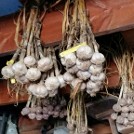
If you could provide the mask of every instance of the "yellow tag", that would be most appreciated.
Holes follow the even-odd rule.
[[[12,84],[16,83],[16,79],[13,78],[9,81],[11,81],[11,85]]]
[[[82,42],[84,43],[81,43],[78,45],[67,50],[60,53],[60,57],[63,57],[67,55],[76,51],[77,51],[77,50],[79,47],[87,45],[86,42]]]
[[[12,65],[14,62],[14,60],[12,59],[9,61],[7,61],[6,65]]]

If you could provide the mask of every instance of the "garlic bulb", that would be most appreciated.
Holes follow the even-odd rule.
[[[66,86],[66,84],[64,80],[63,75],[59,75],[58,77],[57,75],[57,79],[58,79],[60,84],[60,88],[62,88]]]
[[[63,57],[60,58],[60,59],[63,66],[66,66],[65,58]]]
[[[21,76],[15,76],[16,81],[20,83],[25,84],[29,83],[29,80],[25,77],[27,76],[23,75]]]
[[[112,113],[111,115],[111,119],[114,120],[118,119],[117,118],[117,113]]]
[[[133,100],[130,98],[127,99],[127,104],[130,105],[133,103]]]
[[[37,84],[30,84],[27,89],[28,92],[33,93],[34,93],[37,88]]]
[[[8,79],[14,77],[14,73],[12,69],[12,66],[6,66],[2,68],[1,73],[3,75],[4,79]]]
[[[89,72],[94,75],[100,74],[103,70],[103,67],[101,66],[97,66],[92,64],[89,68]]]
[[[75,65],[69,68],[67,68],[67,71],[72,74],[76,74],[78,71],[79,70],[77,66]]]
[[[124,118],[124,123],[122,123],[126,126],[129,125],[129,122],[127,118]]]
[[[67,67],[73,67],[71,66],[75,65],[76,61],[76,57],[74,53],[71,53],[69,54],[64,57],[65,59],[66,68]]]
[[[134,121],[134,113],[129,113],[128,116],[128,120],[130,121]]]
[[[97,84],[96,83],[91,81],[90,79],[87,83],[87,89],[95,89],[99,88]]]
[[[45,57],[41,58],[38,62],[38,67],[37,68],[42,72],[46,72],[51,69],[52,69],[53,65],[53,64],[52,60],[48,57]]]
[[[24,63],[20,61],[18,62],[17,62],[14,64],[13,64],[12,68],[14,72],[15,75],[19,76],[23,75],[27,73],[27,69]]]
[[[130,113],[123,112],[122,111],[121,116],[125,118],[129,116],[127,115]]]
[[[67,83],[68,84],[72,82],[74,78],[74,76],[67,72],[65,73],[64,73],[63,77],[64,79]]]
[[[36,61],[36,59],[32,56],[28,56],[24,58],[24,63],[27,67],[31,67],[31,66],[35,65]]]
[[[80,90],[83,91],[86,89],[86,84],[83,82],[80,87]]]
[[[119,99],[118,102],[119,105],[123,106],[127,105],[127,102],[125,98],[121,98],[123,99]]]
[[[41,72],[36,68],[29,68],[26,74],[26,78],[30,80],[30,81],[34,81],[38,80],[41,76]]]
[[[43,98],[47,96],[48,94],[48,90],[46,88],[44,83],[42,82],[37,85],[37,89],[35,91],[35,95],[36,93],[37,97]]]
[[[93,50],[90,46],[86,45],[84,46],[82,46],[77,49],[76,54],[79,59],[83,60],[87,60],[91,58],[93,54]]]
[[[95,52],[92,57],[91,60],[92,63],[98,65],[100,65],[104,63],[105,62],[105,58],[103,54],[98,52]]]
[[[121,112],[121,106],[118,104],[114,104],[113,106],[113,110],[116,112]]]
[[[90,79],[93,81],[104,81],[106,76],[105,77],[105,73],[101,73],[96,75],[91,75]]]
[[[116,122],[120,124],[123,124],[124,122],[124,118],[122,116],[118,116]]]
[[[84,71],[88,70],[91,64],[90,60],[83,61],[78,59],[77,58],[76,63],[77,68],[83,71]]]
[[[86,80],[90,78],[91,74],[87,71],[78,71],[77,73],[77,77],[78,77],[83,80]]]
[[[122,112],[126,113],[130,111],[129,110],[128,106],[124,106],[121,108]]]
[[[60,83],[57,77],[48,77],[45,82],[46,88],[49,90],[55,90],[59,88],[60,84]]]

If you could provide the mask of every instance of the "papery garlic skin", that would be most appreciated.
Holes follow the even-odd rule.
[[[63,75],[61,75],[57,76],[58,79],[60,84],[60,88],[62,88],[66,86],[65,79],[64,81]]]
[[[99,88],[97,84],[96,83],[91,81],[90,79],[87,83],[87,89],[93,89],[91,90]]]
[[[40,82],[37,86],[37,88],[34,93],[36,93],[34,94],[38,96],[37,97],[43,98],[47,96],[48,95],[48,91],[46,87],[45,88],[45,84],[41,83]]]
[[[14,73],[12,67],[13,66],[6,66],[2,68],[1,73],[3,75],[4,79],[8,79],[14,77]]]
[[[59,79],[58,81],[57,77],[48,77],[45,82],[46,88],[49,90],[55,90],[59,88],[60,84]]]
[[[76,61],[76,57],[74,53],[71,53],[69,54],[64,57],[65,59],[65,63],[66,67],[71,67],[75,65]]]
[[[97,66],[92,64],[89,68],[89,72],[94,75],[100,74],[103,70],[103,67],[101,66]]]
[[[87,71],[92,63],[91,62],[90,60],[83,61],[78,59],[77,58],[76,63],[77,68],[83,71]]]
[[[39,69],[35,68],[29,68],[26,74],[26,78],[30,80],[30,81],[34,81],[38,80],[41,76],[41,71],[40,73]]]
[[[74,88],[80,83],[83,81],[78,78],[75,79],[73,79],[72,83],[71,81],[71,86]]]
[[[93,50],[90,46],[86,45],[84,46],[82,46],[77,49],[76,53],[77,57],[81,60],[87,60],[91,58],[93,54]]]
[[[49,97],[54,97],[58,92],[57,88],[56,90],[49,90]]]
[[[91,74],[87,71],[78,71],[77,73],[77,77],[83,80],[86,80],[90,78]]]
[[[24,64],[28,67],[32,67],[34,64],[35,66],[36,60],[33,56],[26,56],[24,59]]]
[[[29,80],[25,77],[27,76],[23,75],[21,76],[15,76],[16,81],[20,83],[25,84],[29,83]]]
[[[78,71],[79,70],[77,66],[75,65],[69,68],[67,68],[67,71],[71,74],[76,74]]]
[[[106,77],[105,73],[101,72],[103,73],[101,73],[97,75],[91,75],[90,79],[93,81],[104,81]]]
[[[64,79],[67,83],[68,84],[72,82],[74,78],[75,77],[71,74],[67,72],[65,73],[64,73],[63,77]]]
[[[20,76],[25,75],[27,72],[27,68],[23,62],[19,61],[20,62],[15,62],[17,63],[13,64],[12,68],[15,75]]]
[[[42,72],[46,72],[50,70],[51,68],[52,70],[53,64],[52,60],[48,57],[44,57],[42,58],[38,61],[38,65],[37,68]]]
[[[37,88],[37,84],[30,84],[27,89],[28,92],[33,94]]]
[[[103,54],[98,52],[95,52],[92,57],[91,60],[92,63],[98,65],[100,65],[104,63],[105,62],[105,58]]]

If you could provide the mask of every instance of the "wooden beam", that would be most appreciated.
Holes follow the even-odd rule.
[[[123,0],[86,0],[86,5],[88,14],[90,14],[90,19],[92,26],[94,34],[97,36],[103,35],[119,31],[122,31],[134,28],[134,4],[133,0],[121,1]],[[43,27],[41,36],[42,40],[45,44],[52,44],[61,41],[61,36],[62,38],[61,32],[61,28],[63,16],[61,12],[59,11],[52,11],[54,12],[47,13],[43,23]],[[14,41],[15,26],[14,21],[14,16],[8,16],[6,17],[1,17],[0,20],[0,54],[10,52],[15,50],[16,48]]]

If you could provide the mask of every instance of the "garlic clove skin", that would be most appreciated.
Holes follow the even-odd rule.
[[[34,81],[38,80],[41,76],[41,73],[39,69],[35,68],[29,68],[26,74],[26,78],[30,80],[30,81]]]
[[[129,107],[128,106],[124,106],[121,108],[122,112],[127,113],[129,112]]]
[[[121,110],[122,110],[120,105],[118,104],[114,104],[113,106],[113,110],[116,112],[121,112]]]
[[[126,106],[127,104],[127,100],[124,98],[122,98],[118,100],[118,104],[121,106]]]
[[[52,60],[48,57],[44,57],[42,58],[38,61],[38,63],[37,68],[42,72],[46,72],[50,70],[51,68],[52,70],[53,64]]]
[[[62,88],[66,86],[66,84],[64,80],[63,75],[59,75],[58,77],[57,75],[57,78],[60,84],[60,88]]]
[[[123,124],[124,122],[124,118],[122,116],[118,116],[116,122],[120,124]]]
[[[15,62],[17,63],[13,64],[12,68],[15,75],[20,76],[25,75],[27,72],[27,68],[23,62],[19,61],[20,62]]]
[[[63,77],[67,84],[71,83],[73,81],[74,77],[73,75],[67,72],[65,73],[64,73]]]
[[[70,74],[76,74],[78,71],[79,70],[77,66],[75,65],[71,67],[66,69]]]
[[[66,67],[71,67],[75,65],[76,63],[76,57],[74,53],[71,53],[69,54],[64,57],[65,59],[65,63]]]
[[[26,56],[24,59],[24,64],[28,67],[32,67],[34,64],[35,66],[36,60],[33,56]]]
[[[94,53],[92,48],[87,45],[83,46],[82,46],[77,49],[76,53],[77,57],[81,60],[87,60],[91,58],[93,54]]]
[[[111,115],[111,119],[114,120],[116,120],[118,115],[117,113],[112,113]]]
[[[87,71],[78,71],[77,73],[77,77],[79,77],[79,79],[84,80],[86,80],[90,78],[91,74]]]
[[[12,67],[13,66],[6,66],[2,68],[1,73],[3,75],[4,79],[8,79],[14,77],[14,73]]]
[[[65,58],[63,57],[60,58],[60,59],[63,66],[66,66]]]
[[[95,75],[99,74],[103,71],[103,67],[101,66],[97,66],[92,64],[89,68],[89,72],[93,75]]]
[[[82,91],[85,91],[86,87],[86,84],[83,82],[80,87],[81,92]]]
[[[93,89],[91,90],[95,89],[98,89],[99,88],[97,84],[94,82],[90,80],[87,82],[87,89]]]
[[[77,68],[83,71],[87,71],[89,68],[91,64],[91,61],[89,60],[83,61],[78,59],[77,58],[76,63]]]
[[[45,82],[45,85],[48,90],[55,90],[59,88],[60,84],[59,79],[58,81],[57,77],[48,77]]]
[[[95,52],[92,57],[91,60],[92,63],[96,65],[100,65],[104,63],[105,62],[105,58],[103,54],[98,52]]]

